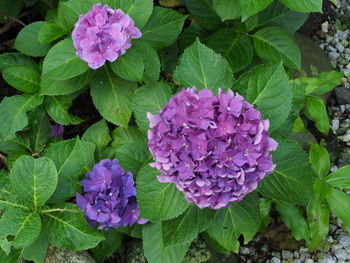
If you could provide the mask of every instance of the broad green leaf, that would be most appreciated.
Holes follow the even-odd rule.
[[[183,86],[188,87],[196,86],[199,89],[210,89],[216,94],[219,88],[225,91],[232,86],[233,80],[233,73],[227,61],[223,57],[204,45],[197,39],[194,44],[193,44],[185,50],[174,73],[174,80]]]
[[[13,189],[16,193],[19,198],[24,202],[34,207],[35,209],[45,204],[45,203],[52,195],[55,190],[57,183],[58,178],[57,175],[57,171],[54,163],[48,158],[44,157],[37,159],[30,156],[24,155],[17,159],[10,173],[11,184]]]
[[[50,47],[48,44],[41,44],[38,39],[38,35],[39,31],[44,24],[45,23],[41,21],[39,22],[35,22],[30,24],[25,27],[19,32],[17,36],[14,44],[14,48],[26,55],[32,56],[35,57],[40,57],[46,55]]]
[[[192,241],[170,247],[165,247],[164,243],[165,241],[162,232],[162,222],[157,222],[159,223],[154,223],[143,226],[142,236],[144,253],[146,258],[149,263],[181,263]]]
[[[335,189],[334,189],[333,193],[329,196],[327,197],[327,201],[331,211],[343,222],[343,225],[348,232],[350,231],[350,198],[347,194],[342,191]]]
[[[8,256],[10,254],[11,250],[12,243],[10,242],[5,238],[4,239],[0,239],[0,247],[4,253],[5,252]],[[1,249],[0,251],[1,253]]]
[[[260,225],[259,200],[257,194],[252,193],[239,202],[231,202],[231,206],[228,208],[223,208],[217,211],[213,224],[208,228],[207,233],[222,246],[226,249],[230,251],[234,251],[235,245],[239,237],[243,234],[245,243],[249,242],[256,233]]]
[[[65,31],[60,25],[52,23],[44,23],[40,29],[38,33],[38,39],[40,43],[44,44],[49,43],[59,38],[65,34],[66,33]]]
[[[273,1],[274,0],[237,0],[239,1],[239,5],[243,21],[247,19],[249,17],[261,11],[270,5]]]
[[[278,202],[276,206],[276,208],[284,224],[290,229],[292,234],[295,239],[299,241],[303,239],[307,241],[308,244],[310,237],[310,235],[309,230],[306,221],[302,215],[300,210],[295,206],[284,202]]]
[[[311,120],[315,122],[315,125],[317,129],[321,132],[326,135],[328,135],[329,131],[329,120],[327,111],[326,107],[322,98],[314,96],[307,96],[306,99],[306,104],[304,112],[306,117]]]
[[[309,160],[312,168],[319,178],[324,178],[328,175],[330,167],[330,157],[328,151],[323,147],[317,144],[313,143],[310,144]]]
[[[155,114],[159,113],[162,108],[169,100],[172,94],[171,88],[169,86],[166,82],[156,82],[158,83],[147,84],[136,90],[133,99],[133,108],[137,124],[140,129],[146,131],[150,128],[149,126],[149,122],[147,118],[147,113]]]
[[[184,29],[178,40],[178,53],[181,54],[183,53],[185,49],[193,44],[197,38],[202,42],[205,42],[208,36],[209,37],[212,33],[212,32],[203,28],[198,24],[191,24],[190,26]]]
[[[21,152],[24,154],[34,153],[33,152],[31,148],[29,138],[28,138],[22,134],[16,134],[15,137],[12,138],[7,140],[0,140],[0,145],[1,151],[7,154],[9,154],[12,152]]]
[[[155,222],[160,221],[168,220],[178,216],[186,210],[190,204],[185,200],[183,193],[179,191],[173,183],[160,183],[156,177],[161,173],[147,164],[139,170],[137,181],[137,198],[141,213],[141,216]]]
[[[73,97],[69,95],[65,95],[67,96],[48,96],[46,97],[44,105],[47,112],[50,117],[57,123],[63,125],[69,125],[73,124],[75,125],[81,123],[83,120],[75,116],[71,115],[68,111],[71,105],[72,105],[72,101]]]
[[[163,221],[162,231],[164,240],[164,247],[170,247],[187,243],[192,241],[196,238],[198,234],[204,231],[212,224],[215,214],[215,210],[205,209],[201,209],[195,205],[192,205],[182,214],[178,217],[167,221]]]
[[[321,0],[278,0],[289,8],[296,11],[301,12],[307,13],[312,12],[318,12],[322,13],[322,5],[323,1]]]
[[[13,0],[1,0],[0,3],[0,12],[9,16],[16,17],[20,12],[24,6],[24,4],[22,1],[18,1],[14,2]],[[0,22],[3,23],[5,18],[6,17],[2,16],[0,18]]]
[[[240,17],[241,13],[240,14],[239,0],[229,0],[225,1],[219,0],[213,0],[213,8],[220,17],[221,17],[222,21],[228,20],[232,20],[237,18]]]
[[[342,72],[332,71],[328,71],[330,72],[325,72],[321,73],[313,78],[299,78],[298,80],[303,83],[307,83],[306,90],[306,94],[308,95],[312,94],[313,95],[321,95],[326,93],[334,89],[336,86],[340,84],[342,79],[344,75]]]
[[[335,187],[344,188],[350,188],[350,165],[346,165],[338,169],[326,177],[326,182]]]
[[[254,46],[257,53],[261,58],[265,60],[274,62],[282,60],[286,66],[293,68],[300,69],[301,67],[301,57],[300,50],[294,39],[280,28],[278,27],[267,27],[260,30],[253,35]]]
[[[155,7],[150,18],[142,29],[142,40],[144,41],[152,47],[157,49],[159,48],[168,46],[176,40],[182,29],[185,20],[187,16],[183,15],[175,10],[159,7]]]
[[[269,119],[270,123],[270,132],[281,126],[287,118],[292,108],[292,91],[288,81],[288,77],[282,65],[280,64],[268,64],[266,65],[261,65],[254,68],[249,72],[242,75],[237,84],[237,92],[244,96],[247,101],[257,106],[257,107],[261,112],[264,118]]]
[[[7,140],[15,137],[15,133],[21,130],[26,127],[28,123],[27,112],[33,109],[39,105],[43,102],[43,97],[40,97],[36,94],[31,95],[29,94],[20,94],[22,95],[17,95],[10,97],[6,97],[1,101],[0,106],[0,114],[1,118],[0,127],[0,136],[3,140]]]
[[[272,174],[266,176],[260,184],[258,189],[260,193],[270,198],[294,204],[299,204],[303,205],[307,203],[310,198],[314,178],[314,174],[308,163],[308,159],[305,152],[303,150],[297,143],[285,141],[280,141],[278,149],[272,153],[273,161],[277,166]]]
[[[18,90],[27,93],[33,93],[37,92],[40,88],[40,75],[38,71],[34,68],[29,66],[23,66],[17,65],[19,66],[11,66],[4,69],[2,74],[5,81],[13,87]]]
[[[76,55],[76,51],[73,45],[73,40],[69,38],[61,41],[54,45],[49,51],[43,62],[42,77],[44,79],[54,79],[63,80],[72,78],[82,74],[88,70],[89,68],[86,62]]]
[[[271,210],[273,202],[272,199],[270,199],[262,197],[262,198],[259,199],[259,205],[260,215],[261,221],[259,229],[259,232],[264,232],[267,228],[270,222],[271,216]]]
[[[328,183],[323,180],[316,178],[314,183],[313,188],[314,198],[319,200],[323,200],[325,199],[333,193],[334,187],[332,186]]]
[[[167,72],[165,74],[169,73],[172,74],[176,66],[177,65],[179,52],[178,51],[178,41],[175,41],[169,46],[161,49],[160,52],[161,67],[163,72]]]
[[[70,0],[65,2],[61,1],[60,2],[58,8],[58,19],[59,23],[64,29],[64,30],[68,31],[73,28],[74,24],[78,21],[80,15],[87,13],[92,7],[94,3],[93,0]]]
[[[0,238],[5,238],[8,236],[14,236],[14,239],[11,241],[13,246],[16,248],[22,248],[31,245],[38,237],[41,231],[41,220],[39,215],[35,212],[14,207],[6,210],[0,221]]]
[[[5,53],[0,55],[0,72],[1,72],[11,66],[27,66],[32,67],[36,69],[38,69],[38,66],[33,59],[20,53]]]
[[[156,51],[147,44],[143,42],[142,43],[142,38],[140,41],[136,41],[131,44],[133,44],[133,48],[141,55],[142,61],[144,65],[143,79],[142,80],[146,83],[157,81],[159,77],[160,71],[160,63],[158,55]]]
[[[91,83],[91,94],[93,102],[95,106],[102,116],[108,121],[120,126],[126,127],[128,125],[132,112],[132,97],[136,88],[136,83],[127,81],[115,76],[106,66],[98,72],[95,77]]]
[[[141,82],[143,78],[144,68],[144,66],[142,58],[138,51],[135,49],[129,49],[125,54],[121,56],[114,62],[110,64],[111,68],[113,71],[115,73],[120,77],[127,80]]]
[[[20,259],[21,250],[16,250],[12,249],[9,255],[6,254],[0,250],[0,262],[5,263],[18,263]]]
[[[98,262],[103,262],[115,252],[116,252],[119,247],[121,246],[123,239],[123,234],[119,233],[114,229],[110,229],[107,231],[103,232],[105,239],[96,246],[96,247],[92,248],[91,252],[92,252],[94,259]]]
[[[63,211],[52,212],[44,214],[43,221],[43,229],[48,239],[53,246],[60,248],[64,248],[75,251],[86,250],[97,246],[97,244],[104,240],[103,235],[95,229],[88,225],[85,218],[82,213],[77,206],[71,203],[64,203],[54,207],[53,209],[60,209]]]
[[[221,54],[230,64],[231,68],[233,72],[237,72],[245,68],[250,65],[253,59],[254,53],[254,49],[250,39],[246,36],[238,33],[232,29],[225,28],[218,31],[211,35],[207,40],[207,45],[215,51]]]
[[[91,170],[92,167],[95,162],[93,152],[94,154],[95,145],[86,141],[82,141],[78,138],[74,139],[68,140],[52,144],[47,148],[43,155],[52,159],[55,164],[58,174],[58,180],[57,187],[49,202],[54,203],[60,202],[74,196],[81,189],[80,180],[82,175]]]
[[[46,256],[49,244],[49,242],[43,232],[41,232],[39,237],[38,237],[36,241],[29,246],[24,248],[22,252],[22,255],[23,259],[30,261],[34,261],[36,263],[42,263],[44,260]]]
[[[42,77],[41,82],[41,95],[57,96],[58,95],[66,95],[71,94],[78,91],[82,89],[90,83],[93,78],[95,74],[95,71],[89,70],[88,71],[78,76],[68,79],[62,80],[54,79],[50,79],[45,76]]]

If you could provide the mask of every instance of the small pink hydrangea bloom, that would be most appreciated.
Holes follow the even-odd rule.
[[[131,46],[131,39],[136,39],[141,37],[141,32],[134,24],[133,20],[129,15],[124,13],[121,9],[113,10],[107,5],[102,6],[99,2],[87,13],[80,16],[72,33],[73,42],[76,49],[76,54],[83,60],[87,62],[92,69],[96,69],[102,66],[107,61],[113,62],[120,56],[122,56]]]

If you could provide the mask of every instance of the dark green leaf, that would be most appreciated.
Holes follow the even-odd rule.
[[[123,239],[123,234],[119,233],[115,230],[114,229],[110,229],[110,230],[103,232],[105,239],[96,246],[96,247],[92,248],[92,252],[94,259],[98,262],[102,262],[112,255],[119,248],[122,243]]]
[[[36,69],[38,69],[38,66],[33,59],[20,53],[5,53],[0,55],[0,71],[2,71],[6,69],[11,66],[27,66],[32,67]]]
[[[305,110],[304,112],[307,118],[315,122],[315,125],[318,130],[326,135],[328,135],[329,131],[329,120],[327,110],[324,103],[323,99],[319,97],[311,96],[310,95],[306,97],[306,103]]]
[[[280,0],[280,2],[287,6],[287,7],[296,11],[307,13],[312,12],[321,12],[322,14],[322,5],[323,1],[321,0],[292,0],[294,1],[288,0]]]
[[[310,144],[309,160],[312,168],[319,178],[324,178],[328,175],[330,167],[330,157],[328,152],[327,149],[317,144],[313,143]]]
[[[221,17],[222,21],[228,20],[232,20],[237,18],[240,17],[241,13],[240,14],[239,0],[229,0],[225,1],[219,0],[213,0],[213,8],[220,17]]]
[[[22,252],[22,257],[26,260],[30,261],[34,261],[36,263],[42,263],[44,260],[46,256],[48,247],[49,246],[49,242],[43,232],[41,232],[40,235],[36,241],[29,246],[24,248]]]
[[[335,189],[334,189],[333,193],[329,196],[327,197],[327,201],[330,208],[333,213],[341,220],[342,220],[344,227],[347,231],[350,231],[350,198],[347,194],[342,191]]]
[[[40,29],[38,33],[38,40],[43,44],[49,43],[59,38],[66,33],[65,31],[60,25],[52,23],[44,23]]]
[[[40,75],[38,71],[34,68],[29,66],[23,66],[17,65],[19,66],[10,66],[3,70],[3,77],[6,82],[16,89],[23,92],[28,93],[33,93],[37,92],[40,88]]]
[[[239,5],[243,21],[247,19],[249,17],[261,11],[270,5],[273,1],[274,0],[237,0],[239,1]]]

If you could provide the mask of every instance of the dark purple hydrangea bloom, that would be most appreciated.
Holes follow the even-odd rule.
[[[151,165],[161,171],[162,175],[158,176],[159,182],[170,182],[175,183],[178,189],[184,193],[187,200],[194,203],[201,208],[218,209],[229,206],[231,201],[238,202],[246,195],[256,189],[260,181],[275,169],[270,152],[277,148],[277,143],[270,137],[268,131],[270,121],[261,119],[261,113],[239,95],[234,93],[230,90],[226,94],[219,90],[218,97],[214,96],[210,90],[201,90],[198,95],[195,88],[183,90],[171,99],[158,115],[148,114],[151,129],[148,133],[149,141],[149,148],[155,160]]]
[[[131,46],[131,38],[135,39],[140,38],[142,34],[139,29],[135,27],[134,22],[131,17],[120,9],[114,10],[107,5],[102,6],[99,2],[88,13],[80,15],[78,22],[75,25],[72,35],[74,45],[77,51],[76,54],[83,60],[87,62],[92,69],[96,69],[102,66],[107,60],[111,62],[115,61],[120,56],[124,54]]]
[[[79,208],[85,212],[85,216],[89,224],[93,226],[97,224],[99,225],[98,229],[103,229],[116,228],[133,224],[137,222],[141,224],[148,221],[144,219],[138,219],[140,213],[136,198],[136,189],[134,184],[133,175],[129,172],[125,172],[116,160],[105,159],[94,165],[92,171],[86,174],[86,178],[81,182],[83,186],[84,194],[83,196],[79,194],[76,195],[76,201]]]
[[[54,136],[56,137],[63,138],[64,130],[64,126],[59,124],[56,124],[51,126],[51,131],[50,136]]]

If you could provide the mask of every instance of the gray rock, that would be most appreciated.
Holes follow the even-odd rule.
[[[300,255],[300,259],[303,261],[311,257],[312,256],[308,253],[301,253]]]
[[[339,249],[335,251],[335,256],[336,256],[338,260],[346,260],[347,258],[347,253],[346,251],[342,249]]]
[[[249,255],[250,253],[250,249],[247,247],[240,247],[240,254],[245,255]]]
[[[314,263],[314,260],[310,258],[308,258],[303,262],[308,263]]]
[[[309,250],[307,249],[309,248],[301,247],[300,246],[299,253],[308,253]]]
[[[346,104],[350,104],[350,89],[348,89],[342,86],[340,86],[335,89],[336,98],[337,102],[341,105]]]
[[[334,59],[338,58],[339,56],[340,58],[340,54],[334,51],[333,51],[328,54],[329,58]]]
[[[280,263],[281,261],[279,258],[275,257],[274,257],[269,261],[272,263]]]
[[[343,247],[350,247],[350,237],[348,236],[340,236],[336,239],[340,242],[339,243],[343,245]]]
[[[271,254],[273,258],[274,257],[281,258],[281,253],[277,251],[273,251]]]
[[[293,263],[301,263],[301,260],[299,259],[295,259],[294,258]]]
[[[286,250],[282,250],[282,259],[292,259],[293,257],[293,252]]]
[[[293,253],[294,258],[298,259],[300,256],[299,252],[298,251],[294,251],[294,255]]]
[[[85,251],[75,252],[63,249],[54,248],[50,247],[48,251],[48,253],[44,261],[44,263],[89,263],[95,263],[95,261],[90,255],[87,251]]]
[[[341,54],[342,52],[343,54],[344,49],[345,49],[343,45],[341,43],[337,43],[335,46]]]
[[[336,263],[336,261],[331,258],[326,258],[318,260],[318,263]]]
[[[333,130],[333,131],[337,131],[339,129],[340,121],[337,119],[333,119],[332,122],[331,126]]]

